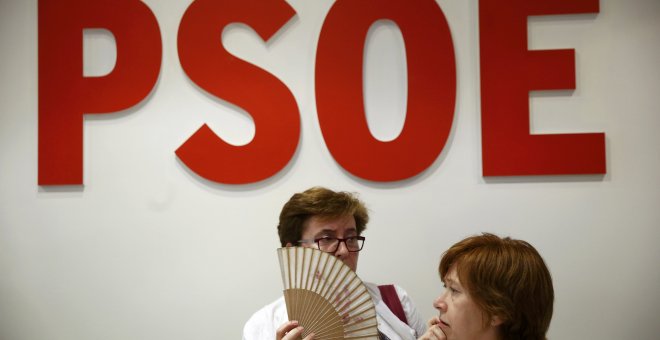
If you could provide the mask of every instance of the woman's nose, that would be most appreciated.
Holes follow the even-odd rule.
[[[346,257],[349,253],[347,246],[345,242],[339,242],[339,244],[337,249],[335,252],[335,256],[342,258],[342,257]]]
[[[445,295],[446,291],[445,291],[434,300],[433,305],[434,307],[440,311],[445,312],[446,312],[447,308],[447,305],[444,298],[445,298]]]

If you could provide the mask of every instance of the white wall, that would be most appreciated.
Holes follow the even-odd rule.
[[[529,240],[544,255],[553,275],[557,303],[550,332],[551,339],[656,339],[660,331],[660,246],[660,157],[659,70],[660,2],[656,0],[602,0],[599,15],[530,18],[530,49],[576,48],[577,90],[556,95],[539,94],[531,97],[532,131],[546,133],[601,131],[607,134],[607,176],[540,177],[487,180],[481,176],[480,120],[477,1],[439,1],[452,30],[458,66],[458,99],[453,130],[444,151],[432,167],[414,179],[394,184],[375,184],[352,177],[333,161],[322,139],[316,114],[313,86],[314,58],[320,27],[332,1],[289,0],[299,15],[266,48],[249,29],[231,28],[223,37],[230,50],[276,75],[292,90],[301,111],[302,135],[296,155],[285,170],[263,183],[244,186],[219,185],[199,178],[178,161],[173,151],[204,122],[229,141],[245,144],[255,132],[250,118],[198,90],[181,70],[176,51],[177,25],[190,1],[145,1],[159,20],[163,42],[163,61],[159,82],[150,96],[136,108],[112,115],[86,117],[84,129],[84,187],[37,187],[37,1],[1,0],[0,5],[0,340],[237,339],[250,313],[279,296],[281,287],[275,250],[278,245],[275,227],[280,207],[292,193],[314,185],[359,192],[371,209],[372,217],[358,271],[363,280],[400,283],[412,295],[426,319],[435,313],[430,302],[442,289],[435,270],[442,251],[467,235],[487,231]],[[393,26],[380,25],[369,40],[366,64],[368,116],[375,136],[394,137],[403,122],[404,78],[401,37]],[[87,72],[95,72],[113,64],[112,40],[97,36],[88,38]]]

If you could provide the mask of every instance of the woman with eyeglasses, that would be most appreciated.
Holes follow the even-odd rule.
[[[365,239],[362,235],[369,218],[365,205],[353,194],[346,192],[337,192],[321,187],[313,187],[303,192],[294,194],[284,206],[279,216],[278,233],[282,247],[291,246],[313,247],[332,254],[355,272],[357,268],[359,253],[363,248]],[[426,331],[426,326],[406,292],[402,288],[393,285],[381,286],[364,282],[375,305],[381,339],[415,339]],[[244,325],[243,340],[274,339],[280,340],[299,339],[303,329],[294,321],[289,321],[283,296],[256,312]],[[313,339],[313,334],[304,339]]]
[[[469,237],[455,244],[445,252],[440,262],[439,271],[445,290],[433,303],[440,315],[429,320],[429,330],[419,339],[426,340],[438,339],[461,340],[508,340],[513,339],[544,340],[552,318],[554,294],[551,276],[546,264],[535,248],[525,241],[499,237],[492,234],[485,233],[481,235]]]

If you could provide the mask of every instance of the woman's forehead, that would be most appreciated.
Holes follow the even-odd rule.
[[[336,232],[344,231],[342,232],[347,233],[356,231],[355,222],[352,215],[343,216],[330,218],[319,216],[313,216],[304,223],[303,228],[303,233]]]
[[[457,266],[456,264],[452,264],[446,274],[444,278],[442,278],[444,283],[454,283],[459,284],[461,283],[457,272]]]
[[[309,226],[313,225],[314,227],[329,228],[333,229],[338,227],[351,228],[355,228],[355,221],[352,215],[331,216],[315,215],[305,221],[304,225]]]

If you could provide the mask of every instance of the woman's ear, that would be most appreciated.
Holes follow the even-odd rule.
[[[492,315],[491,318],[490,323],[491,327],[497,327],[501,325],[504,321],[504,320],[497,315]]]

